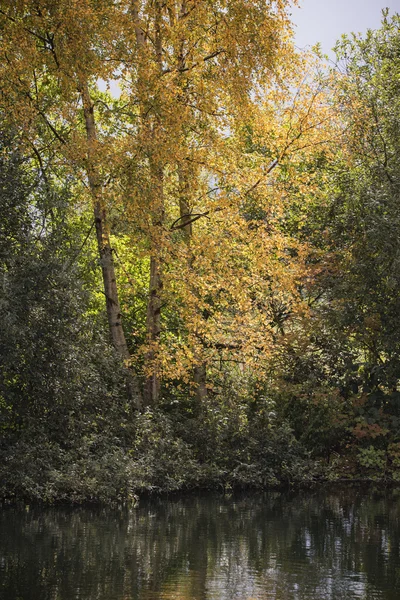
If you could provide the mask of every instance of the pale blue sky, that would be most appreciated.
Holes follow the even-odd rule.
[[[321,42],[322,50],[328,54],[336,41],[343,33],[358,32],[364,33],[369,28],[376,29],[380,25],[382,9],[386,7],[390,8],[390,14],[400,13],[400,0],[300,0],[300,8],[292,8],[292,19],[296,26],[296,45],[302,48],[313,45],[317,42]]]

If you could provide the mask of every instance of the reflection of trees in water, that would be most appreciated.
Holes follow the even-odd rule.
[[[368,588],[375,589],[374,598],[394,599],[399,597],[400,505],[396,493],[361,495],[347,489],[333,494],[322,491],[287,496],[277,493],[227,498],[213,495],[190,496],[183,499],[154,499],[133,510],[55,509],[23,511],[8,508],[0,515],[0,596],[6,600],[71,600],[75,598],[103,600],[207,599],[214,600],[257,598],[293,599],[308,598],[368,598]],[[386,590],[383,595],[377,595],[377,590]]]

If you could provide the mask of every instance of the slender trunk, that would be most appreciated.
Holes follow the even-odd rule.
[[[147,342],[149,346],[149,350],[145,357],[146,363],[151,368],[151,373],[148,377],[145,383],[145,399],[146,403],[153,406],[157,404],[159,400],[161,386],[160,375],[157,365],[157,348],[159,343],[161,328],[161,311],[162,301],[161,296],[163,287],[162,278],[162,269],[160,257],[160,249],[162,246],[162,238],[163,234],[162,229],[165,217],[164,211],[163,182],[163,169],[161,165],[157,165],[151,164],[152,182],[153,194],[156,204],[153,208],[150,268],[149,292],[146,319]]]
[[[187,172],[187,166],[179,165],[178,168],[179,190],[179,203],[181,223],[185,242],[188,248],[188,259],[190,267],[192,260],[190,256],[190,250],[191,240],[193,233],[190,210],[190,176]],[[208,395],[206,383],[206,363],[195,364],[193,371],[193,376],[196,387],[196,396],[200,407],[204,405]],[[185,66],[185,41],[182,40],[178,61],[181,72],[184,72]],[[186,0],[182,0],[180,16],[181,18],[187,11]]]
[[[189,176],[181,166],[178,167],[179,187],[179,198],[180,216],[184,238],[189,250],[193,233],[190,211],[189,190]],[[199,364],[195,364],[193,371],[194,381],[196,385],[196,396],[200,406],[202,406],[207,399],[208,393],[206,383],[206,365],[204,362]],[[190,251],[188,260],[191,264]]]
[[[146,315],[146,339],[148,346],[148,350],[145,356],[145,365],[149,373],[144,386],[144,399],[146,404],[154,406],[159,402],[161,385],[161,381],[157,358],[157,354],[161,329],[161,313],[162,301],[161,296],[163,287],[161,258],[163,243],[163,229],[165,217],[164,195],[163,191],[164,181],[164,168],[163,161],[158,155],[159,149],[150,145],[148,149],[152,193],[151,204],[150,267],[149,290]],[[162,115],[147,110],[148,98],[143,97],[141,111],[142,125],[147,133],[146,139],[150,141],[157,138]],[[155,32],[154,36],[155,60],[161,77],[162,69],[162,13],[164,6],[160,1],[155,0]],[[133,0],[131,6],[132,16],[134,21],[137,47],[139,51],[144,48],[147,42],[146,36],[141,28],[137,1]],[[147,75],[146,71],[139,71],[139,89],[142,87],[140,83],[146,82]]]
[[[125,363],[127,368],[130,355],[122,325],[122,317],[118,294],[113,254],[107,221],[107,213],[102,196],[102,186],[100,177],[94,161],[95,146],[97,141],[97,136],[93,105],[90,96],[87,81],[80,82],[80,91],[82,99],[88,144],[87,172],[90,190],[93,201],[96,236],[102,272],[108,322],[112,342],[115,348]],[[140,388],[135,374],[128,368],[128,388],[129,394],[136,408],[141,408],[141,397]]]
[[[206,401],[208,396],[207,385],[207,380],[206,365],[204,362],[203,364],[194,366],[194,379],[196,386],[196,396],[200,406],[203,406],[205,401]]]
[[[162,288],[162,282],[160,270],[160,264],[157,257],[152,256],[150,262],[150,275],[149,296],[146,319],[147,337],[149,349],[145,357],[146,363],[151,367],[151,373],[147,378],[145,382],[145,400],[147,405],[156,405],[159,400],[161,383],[157,365],[156,355],[158,346],[161,328],[161,302],[160,295]]]

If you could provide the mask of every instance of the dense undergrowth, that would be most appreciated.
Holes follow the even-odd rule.
[[[56,430],[49,415],[33,418],[20,431],[9,431],[2,439],[0,450],[0,495],[12,499],[24,499],[45,501],[98,502],[128,501],[143,492],[169,492],[197,488],[228,489],[242,487],[259,489],[280,486],[299,486],[340,479],[397,482],[400,474],[399,443],[391,443],[389,433],[376,424],[368,424],[368,399],[363,404],[363,408],[351,409],[348,402],[343,402],[340,424],[333,422],[329,431],[327,419],[332,415],[331,403],[304,402],[296,417],[308,425],[301,434],[295,435],[294,428],[299,425],[291,422],[274,410],[276,404],[263,398],[251,405],[237,398],[232,398],[222,406],[220,401],[204,406],[200,415],[193,415],[189,407],[186,412],[166,401],[163,407],[132,415],[126,407],[115,410],[111,421],[109,411],[90,413],[90,407],[81,407],[79,417],[67,418],[62,429]],[[312,439],[312,435],[323,440],[323,447]],[[390,420],[394,416],[388,412],[382,419]]]

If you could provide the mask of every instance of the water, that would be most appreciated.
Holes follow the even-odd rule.
[[[363,492],[348,489],[335,492],[324,490],[287,495],[278,493],[224,496],[207,494],[178,498],[143,500],[137,508],[129,510],[81,508],[3,508],[0,513],[0,600],[331,600],[399,600],[400,593],[400,491]]]

